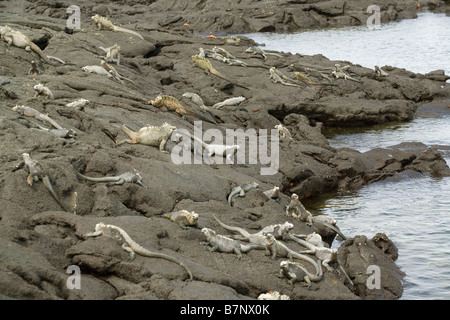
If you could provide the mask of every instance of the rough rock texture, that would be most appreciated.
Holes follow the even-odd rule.
[[[332,148],[323,134],[323,126],[349,126],[411,120],[422,102],[447,103],[450,91],[439,72],[423,75],[392,67],[382,67],[389,72],[389,78],[377,78],[372,70],[343,61],[330,61],[322,56],[304,56],[285,53],[281,58],[270,56],[263,60],[244,52],[253,42],[243,37],[239,46],[226,45],[220,38],[190,37],[186,23],[205,31],[211,18],[213,1],[189,2],[184,1],[126,2],[80,1],[82,29],[70,34],[64,32],[69,1],[47,1],[21,2],[21,7],[12,2],[2,2],[1,22],[25,33],[49,55],[64,59],[68,64],[56,67],[42,64],[42,75],[27,75],[31,60],[41,61],[35,54],[0,43],[0,242],[0,297],[24,299],[252,299],[265,292],[276,290],[295,299],[397,299],[401,294],[401,271],[390,261],[392,254],[363,236],[349,235],[339,251],[340,259],[356,286],[351,287],[339,273],[325,271],[324,278],[309,289],[299,285],[292,287],[278,276],[280,259],[273,261],[261,250],[250,251],[238,262],[234,254],[211,252],[201,243],[204,239],[199,229],[182,230],[178,225],[162,217],[164,213],[183,209],[199,213],[199,226],[211,228],[222,234],[229,234],[212,219],[215,213],[228,225],[238,225],[254,233],[266,225],[291,221],[295,226],[293,232],[305,234],[324,231],[283,215],[292,193],[297,193],[301,199],[339,188],[352,188],[410,171],[439,176],[449,175],[450,171],[440,153],[432,146],[406,144],[360,153],[354,150]],[[214,110],[218,125],[204,122],[203,129],[272,129],[281,122],[291,131],[294,140],[281,140],[279,146],[279,171],[273,175],[260,175],[261,164],[174,164],[170,155],[145,145],[114,145],[126,137],[121,128],[124,124],[135,130],[148,124],[159,125],[165,122],[193,132],[194,117],[181,118],[175,113],[162,111],[146,103],[161,93],[171,95],[198,112],[202,110],[181,96],[185,92],[196,92],[210,106],[229,97],[244,95],[247,99],[241,105]],[[266,18],[254,16],[264,14],[280,22],[273,27],[278,30],[289,21],[298,21],[295,14],[285,14],[294,9],[314,19],[327,16],[326,26],[348,19],[341,15],[343,2],[285,1],[270,16],[271,1],[258,2],[244,2],[218,19],[214,27],[229,31],[262,31],[250,26]],[[336,63],[347,65],[360,83],[339,79],[333,81],[334,86],[289,87],[270,81],[268,68],[273,66],[292,77],[291,64],[301,64],[322,68],[333,67]],[[136,241],[149,250],[162,252],[179,258],[191,268],[195,280],[187,283],[184,269],[169,261],[138,256],[131,262],[118,243],[107,237],[84,240],[82,234],[93,231],[99,221],[120,226]],[[215,69],[250,89],[240,88],[196,68],[190,58],[202,48],[209,49],[221,46],[246,63],[262,67],[231,66],[212,60]],[[77,195],[76,214],[63,212],[40,181],[29,186],[21,155],[24,151],[40,162],[51,176],[58,197],[69,206],[75,191]],[[100,46],[108,47],[116,43],[121,46],[122,60],[117,70],[136,84],[119,83],[105,76],[83,73],[80,67],[99,64]],[[17,104],[23,104],[46,114],[64,127],[76,130],[76,138],[65,139],[37,129],[37,120],[21,116],[11,109]],[[72,167],[87,175],[97,177],[138,171],[149,189],[130,183],[115,186],[79,180]],[[367,254],[389,275],[377,293],[368,292],[363,288]],[[124,33],[96,30],[89,18],[94,13],[106,15],[119,25],[139,32],[145,37],[143,41]],[[226,197],[235,185],[257,181],[261,186],[234,200],[233,208],[228,205]],[[68,290],[66,267],[78,265],[82,271],[81,290]],[[56,100],[35,99],[33,86],[41,81],[52,90]],[[67,108],[65,104],[79,98],[88,99],[91,103],[82,110]],[[279,185],[283,196],[277,201],[267,199],[262,192]],[[410,1],[397,1],[390,11],[407,12]],[[354,2],[346,2],[344,13],[356,10]],[[228,28],[223,21],[228,17],[234,17]],[[295,250],[303,250],[298,244],[287,242]],[[256,11],[246,10],[246,5],[258,7]],[[171,150],[176,144],[170,141],[166,149]],[[228,2],[214,2],[220,8]]]

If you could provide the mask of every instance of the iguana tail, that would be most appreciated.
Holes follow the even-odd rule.
[[[212,119],[204,116],[204,115],[193,111],[189,112],[194,116],[204,121],[211,123],[217,124],[215,117],[212,113],[213,112],[208,111],[209,113],[212,117]]]
[[[116,26],[114,26],[114,30],[117,31],[131,34],[136,36],[142,40],[144,40],[143,36],[136,32],[128,29],[123,28]]]
[[[207,149],[207,144],[204,142],[199,138],[194,135],[190,135],[192,139],[193,139],[202,145],[203,148]]]
[[[214,219],[224,228],[230,231],[232,231],[240,233],[243,237],[248,238],[250,235],[247,231],[242,228],[238,227],[229,226],[222,222],[214,215],[213,214]]]
[[[122,125],[122,129],[125,134],[131,139],[134,141],[137,135],[138,134],[134,131],[130,129],[125,125]]]
[[[336,227],[332,225],[322,221],[313,221],[314,224],[318,224],[317,223],[321,224],[326,227],[332,230],[341,236],[342,239],[345,240],[347,239],[343,233]]]
[[[84,175],[79,172],[74,168],[74,170],[77,176],[83,179],[94,182],[116,182],[119,180],[115,177],[105,177],[97,178],[89,177]]]
[[[31,50],[32,50],[38,54],[45,62],[53,66],[57,66],[59,65],[55,63],[50,60],[48,56],[43,53],[42,51],[35,43],[31,42],[30,45]]]
[[[320,262],[318,263],[311,258],[311,257],[295,252],[293,254],[292,252],[292,257],[299,259],[304,260],[311,263],[314,266],[316,271],[316,275],[322,275],[322,270],[320,264]]]
[[[216,70],[214,69],[209,69],[210,73],[224,80],[229,82],[234,85],[245,89],[250,90],[249,88],[234,82],[221,74]]]
[[[58,197],[52,186],[52,185],[48,176],[44,176],[42,180],[44,184],[47,188],[54,199],[61,207],[64,211],[69,212],[71,212],[61,201]]]
[[[233,191],[234,190],[232,190],[228,197],[228,203],[231,207],[232,205],[232,200],[235,195],[240,194],[240,193],[242,189],[237,189]]]
[[[305,247],[311,250],[315,249],[314,248],[314,245],[313,245],[307,241],[304,240],[297,237],[290,233],[288,233],[289,238],[295,242],[296,242]]]
[[[191,270],[182,262],[176,258],[162,253],[154,252],[149,252],[147,253],[140,253],[140,254],[145,256],[152,257],[161,258],[178,264],[186,270],[186,271],[189,275],[190,280],[194,279],[193,278],[193,276]]]

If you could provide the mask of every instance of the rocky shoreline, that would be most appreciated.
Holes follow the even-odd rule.
[[[284,1],[275,9],[272,1],[245,2],[217,17],[228,2],[198,1],[155,1],[146,7],[146,1],[112,2],[79,2],[82,29],[65,33],[68,1],[25,1],[21,7],[9,0],[0,7],[0,26],[7,25],[24,33],[48,55],[63,59],[68,64],[53,66],[42,62],[42,74],[28,74],[31,60],[41,61],[35,54],[1,42],[0,47],[0,196],[0,299],[255,299],[262,293],[277,291],[294,299],[397,299],[401,296],[403,272],[394,264],[398,254],[394,244],[380,230],[378,235],[348,235],[338,250],[339,259],[352,284],[341,273],[324,269],[323,278],[308,288],[298,283],[293,286],[279,276],[281,258],[273,260],[261,250],[252,250],[237,261],[235,254],[211,252],[201,242],[205,240],[201,229],[190,227],[185,230],[162,215],[179,210],[195,211],[198,215],[198,226],[214,229],[218,234],[229,235],[214,219],[213,214],[229,225],[239,226],[253,233],[268,225],[292,222],[294,234],[320,233],[329,245],[337,233],[284,215],[293,192],[303,199],[341,188],[357,188],[376,181],[407,176],[410,172],[450,177],[450,170],[437,147],[408,143],[362,153],[355,150],[332,148],[323,133],[324,127],[356,126],[412,120],[423,103],[434,102],[437,109],[447,107],[450,96],[450,87],[441,71],[420,74],[389,66],[381,66],[389,75],[383,78],[370,69],[344,61],[331,61],[322,55],[308,56],[279,52],[264,58],[245,51],[256,43],[242,36],[237,45],[226,43],[219,32],[236,33],[251,31],[292,31],[298,28],[355,24],[356,10],[363,17],[362,4],[357,8],[353,1]],[[239,105],[210,109],[217,123],[202,121],[203,129],[269,130],[280,124],[287,127],[293,138],[279,141],[279,171],[273,175],[261,175],[262,164],[174,164],[170,155],[150,146],[125,144],[116,147],[116,141],[127,138],[122,129],[122,124],[136,130],[148,124],[158,126],[165,122],[192,133],[199,115],[208,116],[203,109],[182,95],[186,92],[197,93],[208,107],[232,97],[246,97]],[[195,278],[189,282],[183,268],[167,260],[138,256],[133,261],[117,242],[107,237],[86,240],[82,235],[93,231],[98,222],[120,226],[138,243],[149,250],[170,255],[184,262]],[[76,212],[64,212],[40,181],[27,185],[27,172],[21,156],[27,152],[48,171],[59,199],[69,206],[77,192]],[[248,66],[231,65],[209,58],[214,67],[234,83],[206,73],[194,65],[191,56],[215,47],[221,47]],[[116,81],[111,77],[83,72],[81,68],[87,65],[100,65],[101,46],[106,48],[115,44],[121,45],[120,65],[113,65],[119,73],[133,82]],[[34,108],[77,134],[64,138],[39,129],[38,120],[22,116],[12,109],[16,104]],[[324,71],[325,78],[311,76],[311,80],[328,85],[284,85],[268,79],[272,67],[292,78],[295,71],[309,67]],[[77,177],[73,168],[91,177],[120,175],[125,172],[138,172],[147,188],[131,183],[113,186],[85,181]],[[182,117],[173,112],[165,112],[147,103],[160,94],[173,96],[196,114]],[[382,9],[382,19],[413,18],[416,1],[396,1],[394,5]],[[126,33],[98,30],[89,17],[95,14],[106,16],[117,25],[140,33],[144,40]],[[234,187],[256,181],[260,187],[234,199],[234,206],[228,206],[227,197]],[[81,268],[81,289],[68,289],[66,268],[72,264]],[[380,266],[382,272],[381,289],[369,289],[367,270],[370,265]],[[294,9],[328,18],[324,24],[301,25]],[[54,100],[35,97],[34,86],[40,82],[52,90]],[[329,79],[337,63],[356,80]],[[91,102],[83,108],[69,108],[66,104],[81,97]],[[282,194],[278,200],[268,199],[263,192],[278,186]],[[298,243],[287,241],[289,247],[297,251],[305,250]],[[263,20],[274,27],[256,28]],[[169,151],[177,145],[170,140],[166,146]],[[343,7],[350,18],[338,14]],[[234,21],[227,27],[225,20],[230,18]],[[217,37],[206,37],[211,30]],[[205,32],[205,37],[192,35]]]

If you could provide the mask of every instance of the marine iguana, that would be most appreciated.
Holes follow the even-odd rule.
[[[41,180],[44,184],[53,198],[60,206],[66,213],[71,211],[61,201],[58,197],[53,187],[49,177],[42,165],[36,160],[32,159],[28,153],[23,153],[22,156],[25,163],[25,168],[28,170],[29,174],[27,178],[27,182],[31,187],[34,182]]]
[[[292,140],[292,136],[288,129],[281,124],[278,124],[277,126],[276,124],[274,128],[277,129],[280,140],[281,139],[288,138],[286,139]]]
[[[177,211],[163,214],[162,216],[169,219],[174,222],[178,224],[181,228],[186,229],[191,226],[197,227],[198,218],[198,214],[193,211],[190,212],[186,210],[181,210]]]
[[[170,111],[174,111],[184,119],[186,115],[194,116],[208,122],[212,123],[216,123],[213,117],[214,121],[198,113],[188,109],[182,105],[180,101],[173,96],[163,95],[159,95],[153,100],[149,100],[148,103],[149,104],[159,108],[160,110],[165,111],[169,110]]]
[[[229,98],[221,102],[217,103],[212,106],[212,108],[217,109],[221,108],[224,106],[233,106],[237,105],[246,100],[246,98],[242,96],[238,96],[240,97],[235,97]]]
[[[37,126],[39,130],[40,130],[51,133],[52,134],[58,137],[63,138],[74,138],[78,135],[77,134],[73,129],[50,129],[43,127],[38,124],[33,122],[33,124]]]
[[[115,63],[118,65],[120,65],[120,57],[121,59],[120,52],[119,52],[121,48],[118,44],[114,44],[114,45],[108,48],[105,48],[101,46],[99,48],[105,52],[106,53],[105,57],[98,57],[102,59],[103,59],[107,62]]]
[[[232,37],[228,36],[229,37],[225,37],[221,38],[222,40],[225,44],[238,46],[240,42],[240,38],[236,37]]]
[[[141,144],[150,146],[159,147],[159,150],[164,153],[169,153],[165,149],[165,145],[170,138],[172,134],[177,128],[167,123],[165,123],[160,126],[152,126],[150,125],[142,128],[137,132],[131,130],[124,125],[122,126],[122,130],[128,135],[130,139],[125,139],[119,142],[116,142],[116,146],[120,145],[124,143],[135,144]]]
[[[205,57],[210,57],[217,60],[228,64],[232,66],[251,67],[269,69],[269,67],[263,65],[259,65],[249,64],[243,61],[238,59],[234,56],[224,49],[219,47],[214,47],[213,49],[205,51],[205,50],[201,51],[200,57],[201,56]]]
[[[123,243],[122,248],[129,253],[129,259],[133,260],[135,256],[135,253],[145,257],[151,257],[164,259],[178,264],[185,269],[189,276],[189,280],[193,279],[192,273],[188,267],[182,262],[178,259],[171,256],[163,253],[153,252],[146,249],[133,240],[131,238],[123,229],[117,226],[108,224],[105,224],[102,222],[96,224],[94,232],[87,233],[82,236],[85,238],[92,237],[96,237],[101,235],[110,236],[111,238],[111,233],[118,232],[120,236],[119,238]]]
[[[39,67],[36,61],[32,60],[31,63],[31,67],[28,72],[27,75],[38,75],[43,74],[43,70]]]
[[[110,72],[102,66],[94,65],[89,65],[81,68],[83,72],[92,73],[100,75],[105,75],[110,78],[122,84],[123,84],[123,81],[115,76],[114,73]]]
[[[336,264],[339,269],[344,273],[344,275],[349,282],[349,283],[353,285],[353,283],[341,265],[338,259],[338,250],[333,248],[329,248],[324,246],[323,241],[321,244],[317,245],[307,240],[303,240],[291,234],[289,234],[290,239],[300,244],[309,250],[301,251],[302,253],[315,255],[321,262],[322,265],[329,271],[331,272],[335,270],[329,265],[331,263]],[[311,239],[317,242],[316,236]],[[341,272],[337,269],[338,273]]]
[[[86,99],[82,98],[76,100],[65,105],[66,107],[73,108],[76,110],[83,110],[86,105],[90,104],[90,101]]]
[[[339,229],[335,225],[336,221],[333,219],[325,215],[314,216],[304,207],[299,198],[297,194],[293,193],[289,204],[286,208],[285,214],[298,220],[306,222],[309,226],[323,227],[328,228],[337,233],[345,240],[346,238]]]
[[[33,51],[39,55],[45,62],[53,66],[58,66],[58,64],[51,61],[50,59],[54,59],[58,60],[61,64],[65,64],[65,62],[55,57],[48,56],[42,52],[42,50],[25,35],[19,31],[15,31],[8,26],[0,27],[0,38],[3,38],[7,42],[8,46],[14,45],[15,47],[22,48],[29,52]]]
[[[278,276],[287,278],[289,282],[293,287],[296,281],[305,282],[301,284],[310,289],[311,282],[317,282],[321,280],[323,275],[321,270],[321,266],[319,263],[318,265],[320,269],[320,272],[317,276],[311,273],[301,264],[297,262],[291,261],[280,261],[280,272]]]
[[[267,57],[267,55],[273,55],[278,57],[282,57],[281,55],[274,53],[270,53],[266,52],[260,48],[258,47],[250,47],[244,52],[249,53],[250,53],[253,55],[259,55],[264,59],[268,58]]]
[[[183,93],[182,97],[185,97],[189,99],[195,104],[201,108],[205,110],[209,109],[205,104],[203,100],[198,94],[190,92],[186,92],[184,93]]]
[[[259,184],[255,182],[251,182],[253,183],[239,185],[239,186],[234,187],[228,196],[228,203],[231,207],[232,205],[232,201],[233,197],[237,196],[244,197],[246,192],[250,191],[248,190],[259,188]]]
[[[46,115],[30,107],[28,107],[21,105],[16,105],[16,106],[12,108],[12,110],[17,112],[21,115],[31,117],[45,122],[45,121],[49,123],[54,127],[59,130],[66,130],[58,124],[52,119]]]
[[[216,47],[213,47],[212,51],[218,53],[222,54],[224,56],[229,59],[236,59],[236,57],[234,56],[226,50],[220,47],[214,46]]]
[[[36,91],[35,97],[42,96],[52,100],[54,100],[54,96],[50,89],[42,84],[40,83],[34,86],[34,90]]]
[[[203,148],[207,150],[207,157],[211,157],[215,155],[219,156],[226,157],[229,162],[233,162],[233,159],[234,155],[239,148],[239,145],[235,145],[213,144],[208,144],[203,141],[199,138],[194,135],[191,135],[191,139],[200,143]]]
[[[120,83],[124,84],[122,80],[125,80],[135,85],[134,81],[125,77],[118,73],[118,71],[112,66],[105,62],[105,60],[101,60],[101,66],[116,79],[118,79]]]
[[[314,82],[311,80],[305,75],[299,72],[294,72],[296,79],[306,84],[311,85],[328,86],[334,86],[336,85],[329,83],[331,84],[325,83],[318,83]]]
[[[237,232],[247,241],[251,243],[260,245],[265,246],[266,242],[267,242],[266,239],[265,235],[257,233],[256,234],[252,234],[247,231],[244,229],[239,227],[235,227],[227,225],[219,220],[214,214],[213,216],[214,218],[219,224],[221,226],[227,230],[235,232]]]
[[[381,77],[388,77],[388,73],[383,70],[377,65],[375,67],[375,72],[376,76]]]
[[[268,291],[270,292],[260,294],[257,299],[258,300],[290,300],[290,297],[286,295],[282,294],[281,294],[277,291]]]
[[[350,80],[361,83],[361,81],[357,79],[352,77],[346,73],[345,74],[345,70],[347,70],[349,66],[346,66],[342,67],[338,64],[335,64],[334,69],[331,74],[335,76],[337,79],[342,78],[346,80]]]
[[[143,36],[137,32],[131,30],[116,26],[107,18],[97,14],[91,17],[91,18],[97,27],[98,30],[102,30],[115,31],[127,33],[136,36],[142,40],[144,40]]]
[[[327,79],[331,84],[332,82],[332,78],[331,78],[326,74],[333,70],[332,68],[324,68],[318,69],[314,67],[310,66],[306,66],[297,63],[289,65],[289,69],[300,72],[304,73],[307,77],[311,76],[316,77],[320,79],[323,78]]]
[[[192,102],[198,106],[203,110],[204,110],[210,114],[215,124],[217,123],[216,120],[214,113],[210,110],[210,108],[205,105],[203,100],[198,94],[190,92],[186,92],[181,96],[191,100]]]
[[[291,196],[290,202],[286,207],[285,214],[290,217],[292,217],[296,219],[300,219],[301,215],[307,215],[306,211],[307,211],[301,202],[297,194],[293,193]]]
[[[217,222],[224,228],[230,231],[237,232],[242,236],[232,235],[234,236],[229,236],[235,239],[247,241],[251,241],[248,239],[252,236],[258,236],[258,241],[260,236],[264,236],[269,233],[273,235],[276,239],[280,239],[287,240],[287,235],[295,226],[291,223],[286,221],[285,223],[281,224],[276,224],[267,226],[262,229],[256,233],[251,234],[243,228],[237,227],[229,226],[221,222],[214,216]]]
[[[280,196],[280,188],[276,186],[273,187],[275,188],[262,192],[270,199],[278,200]]]
[[[143,182],[142,178],[139,173],[135,173],[127,172],[117,176],[109,176],[96,178],[83,175],[74,168],[74,170],[77,176],[83,179],[93,182],[107,182],[109,186],[110,185],[122,185],[125,183],[134,183],[139,185],[145,188],[145,189],[149,189],[148,188]]]
[[[301,86],[297,84],[292,82],[292,78],[291,81],[287,80],[286,79],[289,79],[288,77],[284,76],[286,78],[285,80],[282,75],[275,67],[271,67],[269,70],[270,76],[269,74],[269,79],[273,79],[271,80],[275,83],[280,83],[284,85],[289,86],[299,87]]]
[[[217,251],[225,253],[234,253],[237,255],[237,259],[240,260],[242,257],[242,253],[246,253],[254,249],[264,249],[265,247],[260,245],[254,244],[247,244],[249,245],[242,244],[235,240],[223,235],[217,235],[215,231],[211,229],[205,227],[200,231],[206,236],[206,244],[209,244],[211,246],[210,251],[213,252]]]
[[[236,86],[249,90],[249,88],[239,84],[235,82],[224,76],[215,69],[207,58],[203,58],[198,55],[193,55],[192,58],[193,63],[194,61],[194,65],[205,71],[207,73],[212,74],[226,81],[227,81]]]
[[[296,252],[289,248],[283,243],[275,239],[273,235],[267,232],[266,237],[266,255],[271,255],[271,258],[275,260],[277,257],[288,258],[293,262],[293,258],[304,260],[312,264],[316,271],[316,275],[321,275],[322,271],[319,265],[310,257],[306,255]]]

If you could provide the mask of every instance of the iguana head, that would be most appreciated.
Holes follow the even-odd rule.
[[[286,221],[282,226],[283,229],[288,231],[293,229],[294,227],[295,226],[291,223]]]
[[[202,228],[201,232],[205,235],[207,239],[209,239],[216,234],[214,230],[204,227],[205,228]]]
[[[166,121],[162,126],[163,129],[170,133],[171,133],[177,130],[177,127],[175,126],[173,126],[169,124]]]
[[[284,270],[287,270],[288,268],[289,262],[287,261],[281,261],[280,264],[280,268]]]
[[[270,245],[274,243],[275,239],[274,235],[270,233],[265,233],[266,241],[267,239],[267,244]]]
[[[105,228],[106,226],[107,225],[102,222],[98,222],[100,223],[97,223],[95,227],[95,231],[98,231]]]

